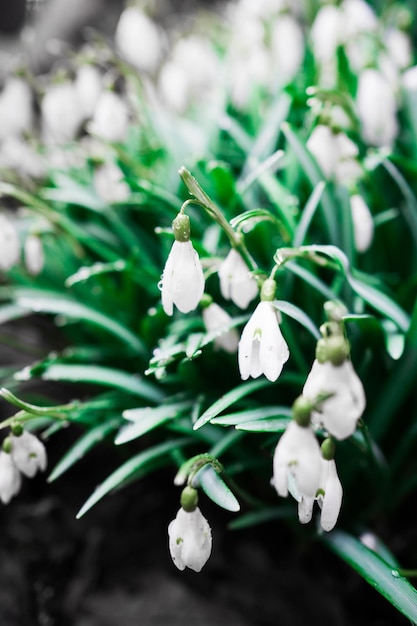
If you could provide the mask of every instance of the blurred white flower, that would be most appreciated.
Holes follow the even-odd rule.
[[[362,171],[357,159],[359,152],[358,148],[354,142],[343,132],[334,133],[327,125],[319,124],[312,131],[306,145],[309,151],[312,153],[326,178],[334,178],[338,183],[348,185],[354,182],[361,177]]]
[[[256,281],[249,271],[248,267],[239,252],[232,248],[220,266],[218,272],[221,294],[226,300],[230,300],[235,304],[242,309],[247,308],[250,302],[258,295],[259,291]]]
[[[65,143],[73,140],[80,130],[82,123],[82,114],[74,84],[68,81],[49,86],[42,99],[40,104],[41,112],[41,121],[43,138],[46,142],[57,143]]]
[[[360,73],[356,98],[357,113],[361,124],[361,130],[362,136],[365,142],[373,146],[384,147],[391,148],[398,134],[397,107],[396,98],[391,85],[385,77],[378,70],[372,69],[365,69]]]
[[[9,76],[6,80],[2,91],[0,95],[0,117],[1,121],[0,130],[0,141],[11,136],[15,137],[20,136],[32,130],[34,118],[33,101],[32,91],[27,82],[18,77],[13,76]]]
[[[342,502],[343,490],[337,472],[336,465],[334,460],[326,460],[321,458],[321,467],[320,478],[316,496],[306,496],[301,493],[298,506],[298,511],[299,521],[304,524],[311,520],[314,503],[316,500],[321,508],[320,523],[322,529],[328,532],[333,529],[336,524],[339,515]]]
[[[163,308],[167,315],[173,315],[173,304],[183,313],[187,313],[196,309],[203,295],[205,283],[202,266],[199,257],[190,240],[186,241],[174,241],[163,272],[160,284]]]
[[[147,72],[154,72],[156,69],[161,58],[163,45],[161,32],[155,22],[145,14],[137,7],[131,7],[125,8],[120,16],[115,33],[115,42],[117,50],[121,57],[138,69]]]
[[[340,32],[342,17],[339,8],[333,5],[325,5],[320,7],[316,15],[310,30],[311,43],[313,52],[316,59],[320,64],[331,62],[335,59],[336,51],[340,43]]]
[[[280,496],[287,497],[288,491],[294,488],[296,492],[310,498],[315,498],[319,485],[321,470],[322,456],[319,444],[311,426],[299,426],[296,421],[292,420],[279,440],[274,452],[273,463],[273,473],[272,484]]]
[[[175,519],[171,521],[168,527],[169,541],[169,548],[172,559],[178,569],[183,570],[187,567],[199,573],[210,556],[212,547],[212,541],[211,528],[198,507],[194,511],[188,512],[180,508]]]
[[[103,88],[103,81],[100,71],[94,66],[90,64],[82,64],[77,70],[74,85],[77,99],[78,99],[81,114],[84,120],[89,119],[93,114]]]
[[[228,328],[232,321],[231,316],[221,307],[216,303],[213,302],[202,309],[202,315],[204,323],[208,332],[212,332],[221,331],[214,341],[214,346],[227,352],[234,353],[238,350],[239,336],[235,328]]]
[[[44,253],[41,239],[38,235],[30,234],[26,238],[24,244],[24,261],[29,274],[34,275],[38,275],[42,270],[44,266]]]
[[[87,126],[88,131],[106,141],[113,142],[121,142],[125,140],[127,135],[129,120],[129,114],[127,105],[122,97],[110,90],[107,90],[102,92],[98,100],[91,120]]]
[[[412,47],[412,43],[409,36],[403,31],[393,27],[389,27],[384,34],[384,43],[386,47],[388,56],[393,60],[395,64],[399,69],[403,70],[411,65],[413,57]]]
[[[19,262],[20,258],[20,240],[16,228],[10,219],[0,212],[0,270],[7,271]]]
[[[312,412],[312,421],[315,426],[322,428],[337,439],[342,440],[350,436],[355,432],[358,421],[362,415],[366,404],[365,394],[362,383],[355,371],[350,360],[346,359],[341,365],[334,366],[330,361],[321,363],[317,360],[314,361],[310,372],[303,388],[303,396],[309,399],[315,399],[321,394],[333,394],[322,402],[318,409]]]
[[[278,15],[272,24],[271,41],[272,61],[275,73],[280,83],[288,83],[294,78],[299,70],[303,60],[305,48],[304,39],[304,34],[300,24],[297,19],[287,13],[287,14]]]
[[[10,454],[2,450],[0,453],[0,498],[3,504],[8,504],[12,497],[16,495],[19,491],[21,486],[21,475]]]
[[[411,92],[417,92],[417,64],[407,69],[402,75],[402,84],[403,88]]]
[[[261,301],[256,308],[243,330],[238,347],[238,361],[241,378],[245,380],[251,377],[256,378],[263,374],[272,382],[276,381],[289,357],[289,349],[280,329],[279,320],[279,314],[272,303],[268,301]]]
[[[374,224],[371,212],[368,206],[360,194],[354,194],[350,199],[351,212],[352,218],[354,236],[355,246],[359,252],[365,252],[370,246],[372,242],[374,233]]]
[[[104,202],[109,204],[126,201],[130,195],[130,189],[127,183],[125,182],[123,173],[116,163],[109,161],[99,165],[94,169],[93,178],[93,184],[97,194]]]
[[[12,436],[11,439],[12,446],[10,455],[17,468],[27,477],[32,477],[36,474],[38,470],[45,471],[47,464],[47,457],[44,444],[35,435],[25,430],[20,436]]]
[[[46,169],[43,158],[37,150],[26,140],[22,137],[9,135],[1,144],[0,157],[0,168],[5,168],[14,170],[19,176],[34,178],[40,178],[45,175]]]

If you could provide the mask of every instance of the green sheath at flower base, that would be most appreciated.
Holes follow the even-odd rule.
[[[341,365],[349,356],[350,351],[349,348],[349,343],[343,335],[333,335],[333,336],[322,338],[317,342],[316,351],[316,359],[321,363],[330,362],[335,366]]]
[[[18,422],[13,422],[11,425],[11,431],[14,436],[18,437],[22,435],[24,430],[23,425]]]
[[[307,427],[310,423],[310,418],[313,407],[312,402],[308,399],[300,395],[293,403],[292,408],[293,418],[298,425],[302,427]]]
[[[261,301],[267,301],[271,302],[275,299],[276,293],[277,288],[276,281],[268,277],[263,283],[261,289]]]
[[[3,441],[2,446],[2,450],[8,454],[10,454],[12,450],[12,442],[10,437],[6,437]]]
[[[182,242],[186,242],[190,240],[190,221],[189,217],[185,214],[180,212],[172,222],[172,227],[176,241]]]
[[[324,460],[329,461],[333,460],[335,456],[335,449],[336,447],[334,441],[329,437],[323,441],[321,445],[321,449],[322,455]]]
[[[197,508],[198,502],[198,491],[194,488],[190,486],[186,486],[182,491],[180,501],[182,508],[187,512],[193,512]]]

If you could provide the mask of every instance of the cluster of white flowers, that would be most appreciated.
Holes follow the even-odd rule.
[[[15,221],[12,217],[7,216],[4,212],[0,214],[0,271],[6,272],[20,263],[23,254],[23,259],[28,273],[32,275],[36,275],[40,273],[44,266],[44,253],[41,239],[38,234],[30,232],[26,235],[23,244],[23,252],[19,233]]]
[[[33,434],[26,431],[13,433],[3,442],[3,448],[0,452],[0,498],[3,504],[7,504],[20,490],[22,481],[22,475],[31,478],[39,471],[45,471],[47,464],[47,457],[44,444]]]
[[[317,345],[316,358],[304,386],[302,394],[293,404],[293,418],[278,442],[274,454],[272,483],[279,495],[286,498],[289,491],[298,502],[298,514],[301,524],[311,521],[314,502],[317,501],[321,509],[320,523],[322,530],[331,531],[337,522],[342,502],[343,490],[338,476],[334,458],[335,450],[334,440],[344,440],[353,434],[364,411],[366,402],[363,386],[353,367],[349,354],[349,347],[340,323],[330,322],[323,331],[329,334],[320,339]],[[325,438],[320,448],[315,431],[323,432]]]

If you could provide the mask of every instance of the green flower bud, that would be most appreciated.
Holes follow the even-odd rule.
[[[2,450],[7,453],[10,454],[12,450],[12,442],[10,437],[6,437],[3,441],[2,446]]]
[[[192,512],[197,508],[198,502],[198,491],[194,488],[190,486],[186,486],[182,491],[180,499],[180,503],[182,508],[187,512]]]
[[[23,434],[24,429],[21,423],[17,422],[15,422],[11,424],[11,431],[14,436],[19,437]]]
[[[308,426],[310,422],[311,411],[313,407],[311,401],[303,396],[299,396],[293,403],[292,408],[293,418],[299,426],[304,427]]]
[[[349,354],[349,344],[345,337],[341,336],[332,336],[327,339],[327,360],[331,362],[334,366],[339,366],[348,358]]]
[[[272,301],[275,299],[277,286],[275,280],[269,278],[264,281],[261,288],[261,301]]]
[[[209,294],[205,293],[204,293],[200,301],[200,305],[203,309],[208,307],[213,303],[213,299]]]
[[[335,455],[335,449],[336,447],[334,442],[331,438],[327,438],[322,442],[321,446],[321,450],[322,454],[324,460],[329,461],[334,459]]]
[[[327,340],[323,338],[322,338],[318,340],[316,345],[315,356],[318,362],[323,364],[323,363],[327,361]]]
[[[180,212],[172,222],[172,226],[176,242],[177,241],[182,242],[186,242],[190,240],[190,221],[189,217],[185,214]]]

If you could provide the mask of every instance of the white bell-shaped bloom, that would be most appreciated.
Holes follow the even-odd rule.
[[[230,353],[234,353],[237,351],[239,342],[239,336],[237,330],[234,328],[228,328],[232,321],[231,316],[221,307],[217,303],[213,302],[207,306],[203,308],[202,313],[204,323],[208,332],[219,332],[219,334],[214,341],[214,345],[217,349],[221,349]]]
[[[106,90],[101,93],[95,108],[93,116],[88,125],[88,131],[106,141],[113,142],[121,142],[125,140],[127,134],[129,121],[129,114],[127,105],[122,97],[110,90]]]
[[[324,63],[333,62],[336,56],[336,50],[340,43],[340,35],[342,16],[339,8],[333,5],[325,5],[320,7],[316,15],[310,31],[311,42],[314,55],[316,59],[320,64]]]
[[[319,486],[315,497],[302,495],[300,496],[298,506],[298,515],[300,523],[305,524],[311,520],[315,500],[321,508],[320,523],[321,527],[324,531],[328,532],[332,530],[336,524],[339,515],[342,502],[343,493],[343,489],[338,476],[335,461],[322,459]]]
[[[73,140],[79,132],[82,122],[82,113],[75,88],[72,82],[67,81],[50,86],[43,97],[41,103],[41,119],[42,131],[45,141],[55,143],[65,143]]]
[[[74,85],[77,98],[79,103],[81,115],[85,119],[89,119],[93,114],[103,88],[103,80],[100,71],[94,66],[90,64],[82,64],[77,70]]]
[[[315,498],[320,481],[322,456],[318,441],[311,426],[302,427],[298,425],[296,421],[292,420],[281,437],[275,449],[273,460],[273,474],[272,483],[279,496],[287,497],[289,490],[298,492],[306,497]]]
[[[257,306],[254,312],[244,328],[239,342],[238,353],[238,361],[241,378],[245,380],[251,377],[258,378],[262,373],[272,382],[276,381],[280,374],[285,363],[289,357],[289,351],[288,346],[281,332],[279,324],[279,313],[270,301],[261,301]]]
[[[402,86],[406,91],[413,92],[417,92],[417,65],[414,65],[406,70],[402,75]]]
[[[195,250],[190,240],[186,241],[174,241],[163,272],[160,284],[163,308],[167,315],[173,315],[173,304],[183,313],[187,313],[196,309],[203,295],[205,283],[202,266],[198,254]]]
[[[19,491],[21,486],[21,475],[10,454],[0,450],[0,498],[3,504],[8,504],[12,497],[16,495]]]
[[[0,139],[4,139],[11,136],[19,136],[31,130],[34,118],[33,101],[32,91],[27,82],[18,77],[10,76],[6,80],[2,91],[0,95],[0,117],[1,121],[0,132]]]
[[[240,308],[245,309],[253,299],[257,296],[259,292],[256,280],[250,273],[248,267],[242,257],[236,250],[232,248],[220,266],[218,272],[220,283],[220,290],[222,295],[225,299],[230,300]]]
[[[328,178],[334,178],[338,183],[348,185],[358,179],[363,174],[357,159],[359,152],[358,148],[354,142],[343,132],[334,133],[329,126],[325,125],[319,124],[312,131],[306,145],[315,158],[323,173]]]
[[[14,136],[9,136],[1,143],[0,160],[0,168],[4,168],[12,170],[17,174],[24,177],[37,178],[44,177],[46,169],[43,157],[24,137]]]
[[[132,6],[126,8],[120,16],[115,33],[115,41],[116,47],[120,55],[128,62],[140,70],[151,72],[155,71],[161,58],[162,50],[162,38],[160,30],[153,20],[146,15],[137,7]]]
[[[280,83],[288,83],[295,77],[303,61],[305,48],[303,31],[299,22],[290,14],[281,14],[272,22],[271,43],[274,70]]]
[[[20,243],[18,233],[15,226],[10,219],[0,212],[0,270],[7,271],[19,262],[20,258]]]
[[[388,55],[393,61],[397,67],[402,70],[410,66],[413,60],[412,43],[409,36],[403,31],[393,27],[389,27],[384,34],[384,41]]]
[[[340,8],[343,16],[343,31],[345,39],[351,39],[355,37],[360,33],[371,33],[377,30],[379,26],[378,19],[372,7],[364,0],[343,0]]]
[[[26,239],[24,245],[24,261],[29,274],[34,275],[38,275],[43,269],[45,260],[42,242],[41,238],[37,235],[33,234],[29,234]]]
[[[171,521],[168,527],[169,541],[169,548],[172,559],[178,569],[183,570],[187,567],[199,573],[210,556],[212,547],[212,541],[211,528],[198,507],[194,511],[188,512],[180,508],[175,519]]]
[[[350,203],[353,227],[355,246],[359,252],[364,252],[368,249],[372,242],[374,233],[374,224],[371,212],[364,199],[359,194],[355,194],[350,198]]]
[[[391,85],[385,77],[378,70],[372,69],[365,69],[360,73],[356,98],[357,113],[361,124],[361,131],[364,141],[371,145],[381,147],[391,147],[397,136],[399,127],[396,114],[397,110],[396,98]]]
[[[355,432],[358,420],[362,415],[366,405],[365,392],[361,381],[356,373],[350,360],[346,359],[341,365],[335,366],[329,361],[322,363],[315,359],[303,389],[303,396],[313,399],[322,394],[333,394],[323,401],[318,409],[312,412],[312,421],[317,427],[321,427],[331,435],[340,440],[346,439]]]
[[[105,203],[111,204],[117,202],[124,202],[130,197],[130,189],[127,183],[125,182],[123,173],[116,163],[109,161],[97,166],[94,171],[93,178],[93,184],[97,194]]]
[[[12,436],[12,447],[10,455],[17,468],[27,477],[32,477],[36,474],[38,470],[45,471],[47,464],[47,457],[44,444],[34,435],[25,430],[20,436]]]

